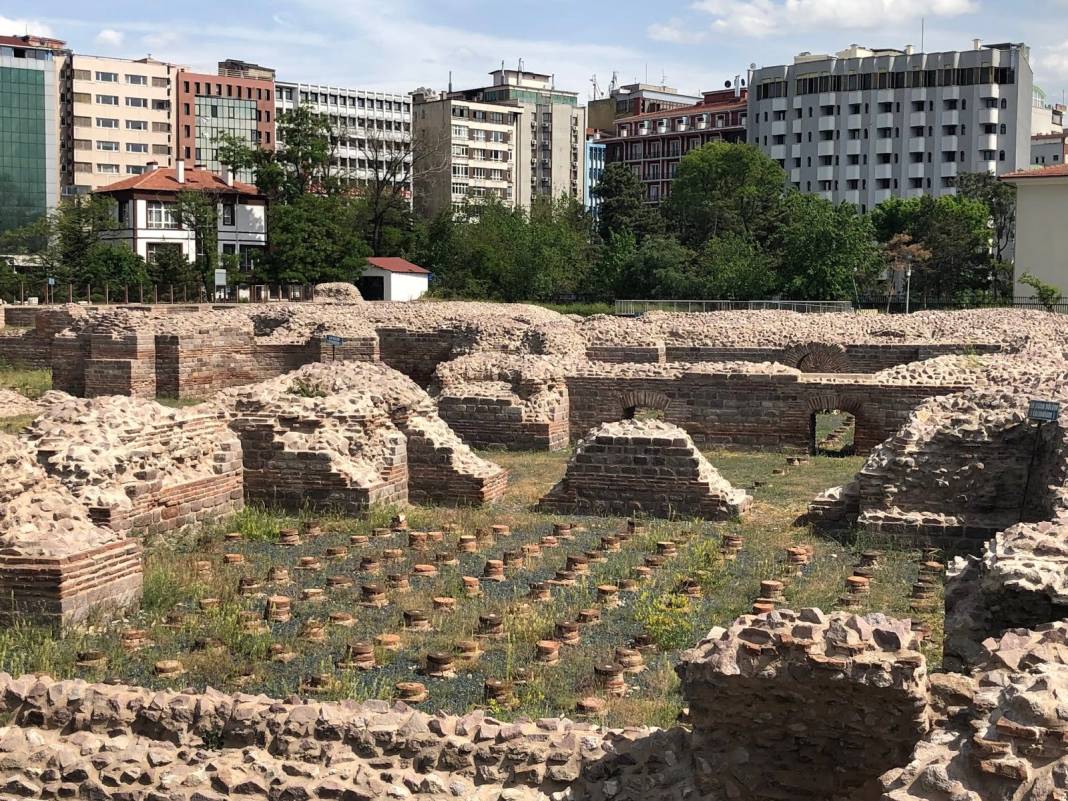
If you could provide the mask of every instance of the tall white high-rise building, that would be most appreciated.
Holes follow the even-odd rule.
[[[1033,80],[1028,48],[1021,43],[985,44],[976,39],[971,50],[931,53],[914,52],[910,45],[902,50],[871,50],[854,45],[834,55],[800,54],[792,64],[760,68],[751,73],[747,139],[781,164],[794,188],[838,202],[851,202],[866,211],[889,197],[954,194],[958,174],[965,172],[1009,173],[1029,163],[1030,157]]]

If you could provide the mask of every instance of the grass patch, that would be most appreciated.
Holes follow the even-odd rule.
[[[32,399],[37,399],[52,388],[52,380],[51,369],[33,369],[17,367],[0,358],[0,388],[12,389]]]

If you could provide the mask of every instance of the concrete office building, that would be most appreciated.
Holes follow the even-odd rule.
[[[452,131],[452,145],[460,145],[457,136],[481,137],[486,121],[496,121],[501,136],[509,137],[507,155],[511,160],[509,166],[468,164],[469,171],[492,169],[499,180],[508,184],[492,188],[502,190],[507,201],[526,209],[539,197],[557,198],[562,195],[569,195],[581,200],[585,166],[585,108],[578,106],[577,92],[556,89],[552,75],[503,68],[491,72],[492,82],[490,86],[439,95],[428,91],[413,92],[415,146],[418,152],[420,139],[428,143],[439,141]],[[414,191],[418,202],[421,183],[441,183],[417,166]],[[458,182],[450,200],[455,205],[463,204],[465,191],[475,185]],[[440,191],[428,205],[433,211],[442,207]],[[477,151],[483,150],[480,138],[470,138],[470,145]],[[463,179],[463,164],[449,164],[460,168],[456,177]],[[494,147],[491,151],[503,159],[506,152]],[[463,160],[454,147],[451,158]],[[523,123],[512,130],[521,117]]]
[[[275,91],[273,78],[252,76],[274,75],[270,69],[246,64],[244,74],[233,65],[240,62],[220,62],[220,70],[230,74],[214,75],[180,71],[176,78],[174,118],[176,149],[175,157],[216,174],[223,174],[225,165],[218,158],[218,137],[224,133],[233,135],[244,141],[268,149],[275,148]],[[242,180],[249,181],[252,177],[246,170],[237,175]]]
[[[64,194],[82,194],[118,181],[121,177],[142,174],[150,161],[171,167],[174,157],[174,140],[171,97],[175,79],[180,67],[148,58],[131,60],[71,53],[64,61],[61,72],[61,177]]]
[[[587,106],[587,125],[592,128],[611,132],[615,131],[615,124],[618,120],[643,114],[667,111],[696,104],[702,100],[700,96],[679,93],[677,89],[668,86],[643,83],[635,83],[617,87],[613,77],[613,83],[609,88],[607,96],[590,101]]]
[[[1053,165],[1059,165],[1065,163],[1065,156],[1068,151],[1068,134],[1060,132],[1033,135],[1031,141],[1031,153],[1030,166],[1035,167],[1043,167]]]
[[[593,128],[587,128],[586,132],[585,153],[585,166],[583,191],[584,205],[590,212],[594,220],[598,219],[599,214],[600,200],[593,191],[599,183],[606,161],[606,145],[601,139],[601,132]]]
[[[55,207],[58,201],[60,182],[59,157],[59,69],[64,54],[62,41],[28,35],[24,36],[0,36],[0,232],[26,225]]]
[[[275,107],[277,115],[305,105],[329,119],[335,144],[334,165],[342,175],[357,181],[367,181],[378,175],[385,175],[387,151],[394,152],[389,163],[404,164],[395,177],[405,183],[404,191],[411,196],[411,100],[409,96],[316,84],[275,81],[276,100]],[[278,137],[275,144],[281,148],[285,143]]]
[[[910,46],[902,50],[870,50],[855,45],[832,56],[803,53],[792,64],[760,68],[750,75],[748,139],[785,168],[790,183],[801,191],[815,193],[835,202],[851,202],[864,211],[891,197],[955,194],[956,177],[963,172],[1009,173],[1030,162],[1033,81],[1028,48],[1021,44],[983,44],[975,39],[972,50],[935,53],[914,52]]]

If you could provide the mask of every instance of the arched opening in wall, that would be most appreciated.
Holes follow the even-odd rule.
[[[666,420],[670,399],[663,393],[645,390],[636,390],[622,393],[619,397],[620,419],[648,420]]]
[[[623,419],[646,420],[664,420],[665,414],[663,409],[645,406],[630,406],[623,409]]]
[[[810,417],[810,452],[817,455],[838,456],[853,455],[855,451],[854,444],[856,429],[856,419],[854,415],[841,409],[834,408],[830,409],[820,409],[812,411]]]

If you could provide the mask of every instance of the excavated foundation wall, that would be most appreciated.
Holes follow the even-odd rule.
[[[578,439],[599,424],[624,418],[631,407],[660,410],[663,420],[683,427],[701,448],[720,447],[777,450],[808,451],[812,444],[812,415],[820,411],[839,409],[855,415],[855,450],[866,453],[894,433],[907,419],[914,408],[926,398],[958,391],[962,386],[932,385],[888,385],[855,376],[829,378],[788,373],[700,372],[666,367],[664,376],[617,373],[597,374],[594,369],[566,378],[570,403],[569,420],[572,439]]]

